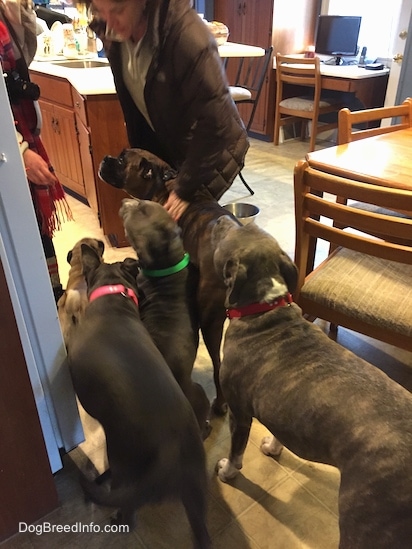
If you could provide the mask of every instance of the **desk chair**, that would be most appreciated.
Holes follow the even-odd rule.
[[[391,132],[407,128],[412,126],[412,98],[407,98],[401,105],[386,107],[368,109],[356,111],[351,111],[347,108],[342,109],[339,113],[338,118],[338,144],[343,144],[364,138]],[[368,125],[372,122],[380,122],[384,119],[392,118],[392,125],[387,126],[371,127],[358,130],[354,129],[354,125],[360,124],[364,124]]]
[[[307,317],[325,319],[335,326],[339,325],[412,352],[412,242],[405,241],[401,244],[397,243],[412,233],[412,220],[389,213],[385,215],[360,209],[336,202],[336,196],[354,199],[388,211],[392,208],[412,210],[412,192],[359,182],[349,179],[332,175],[310,167],[306,161],[302,160],[294,167],[294,184],[296,235],[295,262],[299,271],[298,287],[294,298]],[[311,257],[319,240],[331,243],[335,248],[321,264],[313,266],[316,258]],[[375,237],[378,232],[383,238]],[[350,227],[349,231],[340,227]]]
[[[257,57],[244,57],[237,59],[238,63],[233,85],[229,85],[229,90],[235,105],[248,104],[252,105],[247,120],[243,120],[247,131],[249,131],[252,124],[261,94],[262,88],[267,75],[269,64],[272,58],[273,47],[271,46],[265,49],[265,56]],[[240,171],[239,176],[245,186],[252,196],[254,192],[248,184]],[[226,70],[230,59],[226,58],[225,63]]]
[[[321,84],[320,61],[318,57],[312,58],[295,57],[276,54],[276,99],[274,141],[275,145],[279,144],[280,127],[302,121],[301,139],[305,138],[308,121],[311,123],[310,151],[314,151],[317,134],[338,127],[337,121],[328,123],[319,122],[319,116],[331,113],[336,113],[342,108],[342,104],[334,98],[321,98]],[[286,97],[285,90],[285,84],[292,86],[308,87],[312,90],[309,95],[304,92],[300,95],[292,97]]]

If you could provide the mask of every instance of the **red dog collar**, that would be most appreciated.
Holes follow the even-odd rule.
[[[137,297],[135,293],[131,288],[127,288],[123,285],[105,285],[107,286],[102,286],[96,289],[90,294],[89,299],[89,303],[100,297],[105,295],[116,294],[122,294],[123,296],[131,298],[135,303],[138,307],[138,301]]]
[[[288,305],[290,305],[293,301],[292,295],[289,293],[284,296],[280,297],[274,301],[270,303],[254,303],[243,307],[230,309],[226,309],[226,315],[229,319],[238,318],[245,316],[266,312],[270,310]]]

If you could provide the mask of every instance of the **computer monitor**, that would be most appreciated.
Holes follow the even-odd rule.
[[[358,49],[358,40],[360,27],[362,17],[356,16],[320,15],[318,21],[315,48],[316,53],[334,56],[336,65],[341,64],[343,56],[356,56]]]

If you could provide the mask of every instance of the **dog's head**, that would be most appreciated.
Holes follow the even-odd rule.
[[[136,279],[139,269],[138,262],[132,258],[127,258],[121,262],[117,262],[109,264],[102,262],[97,252],[89,246],[82,244],[81,249],[82,264],[83,274],[86,280],[89,294],[95,289],[101,286],[110,285],[122,284],[133,289],[137,294],[137,286]]]
[[[106,156],[99,165],[99,176],[105,182],[117,188],[122,189],[132,196],[141,199],[148,199],[163,203],[166,199],[168,195],[167,182],[177,176],[177,173],[165,162],[155,155],[145,150],[136,148],[134,149],[125,149],[118,157]]]
[[[217,274],[222,277],[227,287],[226,302],[226,307],[239,307],[255,303],[271,302],[278,297],[283,296],[288,292],[293,293],[296,287],[298,274],[296,266],[282,249],[274,238],[254,224],[240,226],[227,216],[222,216],[215,224],[212,233],[212,243],[214,251],[214,263]]]
[[[83,244],[88,246],[94,250],[100,258],[101,262],[103,255],[105,246],[102,241],[94,238],[90,238],[86,237],[79,240],[75,245],[72,250],[69,251],[67,255],[67,261],[72,267],[77,266],[81,266],[82,262],[81,253],[81,247]]]
[[[174,221],[166,210],[158,203],[146,200],[130,199],[123,199],[119,214],[123,221],[126,236],[138,256],[140,265],[147,269],[159,269],[168,267],[181,259],[184,252],[183,244],[180,236],[181,230]]]

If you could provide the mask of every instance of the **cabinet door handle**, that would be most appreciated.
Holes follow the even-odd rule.
[[[242,4],[240,1],[238,5],[238,9],[237,11],[239,16],[243,15],[242,14]]]
[[[247,6],[245,1],[243,4],[243,15],[246,15],[247,10]]]

